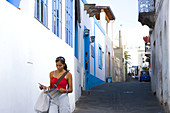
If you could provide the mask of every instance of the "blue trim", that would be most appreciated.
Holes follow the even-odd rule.
[[[56,35],[61,39],[62,39],[62,4],[61,0],[52,0],[52,32]],[[55,28],[54,25],[54,18],[55,20]],[[57,15],[57,9],[58,11],[58,18]],[[54,10],[54,6],[55,4],[55,8]]]
[[[98,58],[99,56],[98,61],[98,66],[102,71],[102,47],[99,43],[98,45]]]
[[[88,78],[89,76],[89,83],[91,84],[89,84],[87,89],[85,90],[89,90],[91,88],[102,84],[106,82],[102,80],[90,74],[89,74]]]
[[[86,36],[84,34],[84,61],[85,75],[85,90],[88,90],[90,86],[90,77],[89,79],[90,71],[90,62],[87,64],[87,70],[86,67],[86,63],[85,62],[89,60],[90,61],[90,53],[89,55],[90,51],[89,43],[90,41],[90,35]],[[85,55],[86,51],[87,53],[87,58]],[[87,29],[85,25],[84,28],[85,29]]]
[[[78,19],[75,25],[75,56],[78,60],[78,45],[79,47],[78,42]]]
[[[35,18],[37,18],[39,22],[41,22],[44,26],[48,27],[48,0],[39,0],[39,5],[38,5],[37,0],[35,0],[35,11],[34,12],[35,13],[34,16],[35,16]],[[43,12],[41,16],[41,3],[42,3],[42,7],[43,7]],[[39,6],[39,9],[37,10],[37,6]],[[37,11],[39,13],[39,15],[37,15]],[[41,20],[41,17],[43,18],[43,20]],[[46,11],[45,11],[45,7],[46,7]],[[44,1],[47,1],[44,3]],[[46,15],[46,18],[45,18],[45,15]],[[45,14],[46,13],[46,14]],[[43,17],[42,16],[43,16]]]
[[[19,7],[20,3],[20,0],[7,0],[7,1],[16,7]]]
[[[47,21],[46,19],[47,24],[46,22],[47,26],[48,26],[48,0],[46,0],[47,6],[46,4],[47,10],[46,8],[47,12]]]
[[[35,0],[35,6],[34,17],[36,17],[37,13],[37,0]]]
[[[85,4],[87,4],[87,1],[85,0],[80,0]]]
[[[104,52],[105,62],[105,83],[106,81],[106,35],[105,38],[105,52],[104,50],[105,54]]]
[[[60,32],[61,30],[60,35],[61,40],[62,38],[62,0],[60,0],[60,1],[59,5],[60,3],[59,7],[60,13],[59,12],[60,16],[59,18],[60,22]]]
[[[94,15],[93,19],[94,17],[94,22],[102,32],[103,33],[105,37],[105,41],[104,46],[105,46],[104,51],[104,55],[105,59],[104,57],[105,63],[105,83],[106,81],[106,32],[105,31],[99,23],[95,17]],[[99,66],[100,70],[102,66]],[[94,24],[94,26],[95,26],[95,25]],[[95,30],[95,29],[94,28],[94,30]]]
[[[102,32],[105,36],[106,34],[106,32],[105,31],[99,23],[95,17],[94,18],[93,16],[94,20],[95,23]]]
[[[41,0],[39,0],[39,13],[38,17],[37,17],[40,22],[41,22]]]
[[[66,0],[65,5],[65,34],[66,32],[65,37],[65,42],[72,47],[73,47],[73,0]]]
[[[52,31],[55,35],[54,28],[54,12],[53,14],[54,8],[54,0],[52,0]]]
[[[45,5],[44,0],[42,0],[43,2],[43,23],[45,26]]]
[[[102,32],[104,35],[105,37],[106,35],[106,32],[105,31],[99,23],[95,17],[94,15],[93,19],[94,17],[94,21],[95,23]],[[106,80],[106,36],[105,38],[105,44],[104,42],[105,47],[104,51],[105,63],[105,82]],[[99,67],[100,67],[100,66],[99,65]]]

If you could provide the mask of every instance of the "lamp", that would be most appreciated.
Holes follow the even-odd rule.
[[[91,38],[91,42],[92,44],[95,40],[95,36],[93,36],[89,37]]]
[[[84,29],[84,35],[87,36],[89,35],[89,29]]]

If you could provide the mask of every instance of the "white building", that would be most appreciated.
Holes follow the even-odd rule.
[[[1,77],[0,82],[2,92],[0,97],[1,101],[0,111],[4,113],[33,113],[35,103],[40,92],[38,83],[40,83],[49,86],[49,75],[50,71],[55,70],[55,58],[59,56],[64,56],[69,69],[73,76],[73,81],[76,79],[74,68],[74,42],[73,38],[74,34],[74,15],[70,12],[64,12],[69,10],[68,8],[73,9],[74,4],[72,0],[68,0],[69,6],[65,7],[65,3],[64,0],[56,1],[49,1],[39,0],[39,5],[37,0],[28,0],[20,1],[19,9],[12,5],[11,1],[1,0],[0,3],[0,16],[1,14],[0,23],[0,43],[1,47],[0,51],[1,53],[0,57],[0,61],[3,65],[0,70]],[[70,100],[70,104],[73,112],[76,99],[75,81],[73,82],[73,90],[74,89],[73,93],[69,94]],[[58,7],[51,7],[57,2],[60,4],[58,10],[54,8]],[[69,38],[66,33],[67,33],[71,36]],[[57,11],[59,15],[55,15]],[[69,24],[66,23],[70,20]]]
[[[83,49],[81,52],[85,51],[84,52],[80,57],[81,58],[84,60],[84,64],[85,72],[83,89],[88,90],[92,87],[99,85],[106,82],[107,76],[108,75],[112,76],[112,63],[113,53],[112,42],[106,42],[109,40],[107,34],[110,31],[106,30],[110,27],[113,27],[113,24],[109,24],[109,22],[115,19],[115,18],[109,6],[97,6],[94,4],[87,4],[87,2],[86,1],[82,1],[81,4],[81,15],[83,18],[79,28],[80,31],[79,34],[83,34],[84,35],[78,35],[80,36],[79,40],[80,39],[82,45],[78,45],[84,47],[84,51]],[[88,36],[84,34],[86,30],[90,31],[89,32]],[[94,42],[92,41],[92,37],[96,37],[95,38]],[[87,64],[87,68],[85,62],[85,61],[89,61]],[[87,57],[85,57],[85,55],[87,52]],[[109,57],[109,53],[110,51],[110,55]],[[106,18],[107,15],[107,20]],[[85,13],[84,11],[85,9]],[[94,16],[95,14],[95,18]]]
[[[92,13],[89,14],[84,8],[87,3],[85,0],[78,1],[68,0],[54,0],[50,1],[46,0],[32,0],[34,1],[26,0],[0,0],[0,16],[1,14],[0,23],[0,50],[1,54],[0,57],[0,61],[2,65],[0,71],[0,80],[1,90],[2,90],[0,99],[1,101],[0,111],[4,113],[34,113],[34,106],[37,99],[40,93],[38,82],[39,83],[49,86],[49,73],[56,69],[55,62],[55,58],[59,56],[64,56],[66,60],[67,66],[73,76],[73,92],[69,94],[70,99],[71,111],[73,111],[75,107],[75,103],[81,95],[81,90],[87,90],[93,87],[106,82],[106,32],[99,23]],[[89,29],[89,34],[85,36],[85,30]],[[86,70],[85,60],[89,60]],[[87,58],[85,55],[86,51],[88,53]],[[95,37],[94,43],[91,39]],[[113,57],[111,53],[111,58]]]
[[[169,49],[169,19],[170,21],[169,15],[170,11],[169,10],[170,3],[169,0],[147,0],[147,3],[143,1],[139,0],[139,5],[140,9],[139,14],[139,20],[144,26],[144,24],[149,26],[150,27],[151,47],[151,68],[152,74],[151,79],[152,89],[154,93],[162,104],[164,105],[167,111],[166,112],[170,111],[170,83],[169,66],[170,62]]]

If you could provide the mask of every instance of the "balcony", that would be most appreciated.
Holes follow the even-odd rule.
[[[138,19],[139,23],[140,21],[142,25],[146,25],[151,28],[154,28],[155,22],[155,0],[138,0],[139,15]]]
[[[150,37],[146,36],[144,37],[143,38],[144,42],[145,40],[145,56],[150,57],[151,51],[150,41]]]

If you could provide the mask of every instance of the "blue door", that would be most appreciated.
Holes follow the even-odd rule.
[[[90,68],[90,57],[89,53],[90,49],[89,47],[90,41],[90,34],[89,36],[90,32],[90,30],[88,34],[89,35],[84,35],[84,50],[85,48],[84,53],[84,58],[85,62],[84,60],[85,75],[85,90],[88,90],[90,86],[89,87],[89,82]],[[84,31],[85,30],[88,28],[84,27]]]

